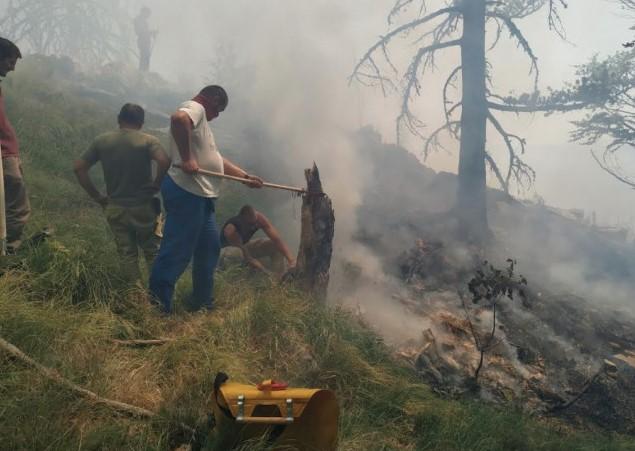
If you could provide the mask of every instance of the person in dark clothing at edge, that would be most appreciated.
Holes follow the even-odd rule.
[[[170,165],[170,161],[158,139],[141,131],[146,116],[142,106],[128,103],[122,107],[118,117],[118,129],[98,136],[87,151],[74,163],[74,169],[79,182],[89,196],[102,206],[108,223],[112,232],[125,274],[131,283],[141,280],[141,272],[138,259],[140,248],[150,270],[158,251],[160,243],[159,230],[161,205],[158,196],[160,184]],[[96,162],[101,162],[106,184],[107,196],[100,193],[91,181],[88,171]],[[153,179],[152,161],[156,163],[156,174]]]
[[[30,205],[24,181],[22,168],[19,153],[19,146],[17,136],[5,112],[3,93],[0,86],[0,136],[1,154],[4,174],[5,204],[7,235],[7,253],[14,253],[21,243],[22,234],[31,212]],[[14,70],[18,59],[22,57],[20,50],[14,43],[4,38],[0,38],[0,77],[6,77],[8,73]]]
[[[236,251],[240,251],[244,262],[253,268],[268,273],[270,272],[259,259],[269,258],[272,270],[277,273],[284,273],[284,259],[286,259],[288,268],[294,268],[295,260],[291,254],[288,247],[282,239],[278,231],[264,214],[255,210],[252,206],[246,205],[241,208],[239,214],[226,221],[221,230],[221,245],[223,249],[223,259],[236,259]],[[258,230],[262,230],[268,238],[263,238],[252,240],[253,236]]]

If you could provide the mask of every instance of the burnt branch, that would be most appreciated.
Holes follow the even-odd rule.
[[[521,104],[501,104],[488,101],[487,107],[497,111],[521,113],[530,113],[543,112],[547,113],[558,112],[567,112],[583,109],[589,104],[581,102],[558,104],[555,103],[551,104],[529,105]]]
[[[462,104],[461,102],[455,103],[452,107],[448,108],[453,102],[449,100],[449,96],[448,92],[450,88],[456,89],[456,84],[455,86],[454,81],[462,69],[462,66],[459,66],[453,70],[446,81],[444,85],[443,92],[443,99],[445,118],[447,123],[451,122],[451,114]]]
[[[516,40],[518,45],[529,58],[531,62],[530,70],[530,74],[534,73],[534,90],[537,90],[539,75],[538,60],[533,51],[533,50],[528,41],[522,32],[517,26],[511,17],[495,12],[490,12],[486,14],[489,18],[493,18],[500,21],[506,27],[510,34],[510,36]]]
[[[492,18],[495,22],[497,28],[495,38],[493,42],[488,49],[488,51],[490,51],[494,49],[497,45],[502,35],[503,26],[498,18],[494,17],[495,18]]]
[[[514,134],[508,133],[494,115],[488,111],[488,119],[502,138],[505,144],[509,154],[509,165],[508,170],[503,187],[509,195],[509,187],[512,177],[522,187],[529,187],[535,180],[536,174],[533,169],[519,158],[518,153],[513,144],[514,140],[520,147],[520,154],[524,154],[526,149],[526,141],[522,138]]]
[[[447,14],[453,14],[460,13],[459,9],[455,7],[447,7],[418,19],[407,23],[396,28],[384,36],[381,36],[379,40],[372,46],[368,50],[357,64],[349,78],[349,83],[356,79],[358,74],[362,69],[366,65],[372,60],[373,56],[378,50],[383,49],[390,43],[392,39],[415,29],[422,25],[427,23],[437,18]],[[371,65],[376,67],[373,61]],[[381,52],[385,54],[385,49]]]
[[[396,0],[395,4],[389,14],[387,20],[389,24],[392,24],[394,18],[400,14],[408,7],[415,3],[415,0]],[[419,16],[425,13],[426,9],[426,0],[419,0],[420,4],[419,9]]]
[[[406,86],[403,93],[401,111],[397,119],[397,140],[400,141],[401,133],[401,125],[404,124],[411,133],[422,138],[420,130],[423,124],[410,110],[410,101],[414,94],[420,95],[421,91],[421,86],[419,80],[419,72],[424,64],[424,58],[431,54],[441,49],[460,46],[462,40],[456,40],[434,44],[423,47],[419,50],[408,68],[405,76],[406,82]]]
[[[435,43],[442,42],[446,38],[452,35],[457,29],[459,18],[461,16],[454,14],[450,14],[438,25],[428,32],[424,34],[414,42],[418,44],[427,40],[425,39],[432,38],[431,42]]]
[[[425,142],[423,151],[424,159],[427,158],[433,149],[446,149],[438,142],[438,137],[443,131],[447,131],[453,136],[458,136],[460,128],[460,121],[449,121],[437,129],[427,138]]]
[[[496,177],[499,183],[503,189],[505,193],[509,194],[509,186],[508,181],[506,182],[503,178],[499,168],[495,161],[488,152],[485,152],[485,159],[488,165]]]
[[[601,169],[621,182],[634,189],[635,189],[635,181],[624,175],[619,172],[619,164],[608,162],[609,158],[612,154],[608,151],[604,152],[601,159],[592,149],[590,152],[592,156]]]
[[[549,28],[557,33],[562,39],[566,39],[566,35],[564,27],[559,11],[560,7],[564,8],[568,8],[568,4],[563,0],[549,0],[549,9],[548,20]]]

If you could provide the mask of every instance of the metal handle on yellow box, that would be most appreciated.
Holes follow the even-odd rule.
[[[240,395],[237,402],[238,408],[238,414],[235,419],[239,423],[247,423],[270,424],[277,425],[293,423],[294,419],[293,412],[293,401],[290,397],[286,401],[287,414],[286,417],[251,417],[245,416],[245,395]]]

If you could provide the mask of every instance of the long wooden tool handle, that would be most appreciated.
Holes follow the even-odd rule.
[[[196,172],[203,175],[212,176],[231,180],[238,181],[243,183],[248,180],[240,177],[238,177],[224,174],[206,170],[200,169]],[[263,182],[263,186],[271,188],[284,190],[291,191],[304,194],[306,191],[305,189],[296,187],[277,184],[265,182]],[[175,167],[181,169],[181,165],[172,165]]]
[[[3,161],[0,157],[0,255],[6,255],[7,235],[6,220],[5,199],[4,178],[4,174]]]

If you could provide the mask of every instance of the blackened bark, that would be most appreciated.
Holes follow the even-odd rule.
[[[332,254],[335,218],[331,200],[324,194],[317,166],[314,164],[313,168],[304,170],[307,183],[307,193],[303,198],[301,218],[301,238],[296,269],[293,276],[298,281],[300,286],[322,302],[326,300],[329,277],[329,272]]]
[[[459,183],[457,197],[457,212],[462,233],[469,241],[481,241],[488,233],[488,227],[486,201],[486,183],[485,154],[487,111],[486,84],[485,35],[486,0],[464,0],[462,6],[464,27],[461,47],[462,69],[462,100],[461,137],[459,163]]]

